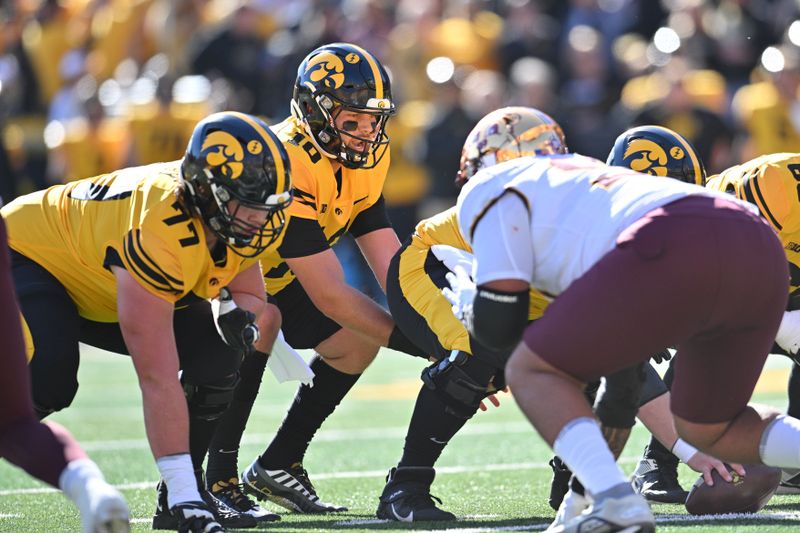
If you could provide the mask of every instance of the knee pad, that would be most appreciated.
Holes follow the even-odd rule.
[[[223,415],[232,401],[235,389],[239,381],[239,374],[235,373],[209,384],[195,385],[182,381],[183,390],[187,400],[190,418],[208,421],[216,420]]]
[[[646,404],[669,391],[668,387],[651,364],[646,364],[644,369],[645,379],[641,392],[639,404],[641,406]]]
[[[604,380],[598,393],[595,403],[595,411],[598,418],[604,426],[619,428],[629,428],[633,427],[638,409],[641,391],[644,380],[644,373],[641,363],[607,376]]]
[[[454,350],[450,356],[426,368],[421,375],[422,380],[427,387],[435,392],[438,397],[445,403],[447,412],[461,419],[470,419],[478,409],[480,403],[489,393],[489,385],[492,377],[496,374],[495,370],[478,362],[471,356],[464,352]]]

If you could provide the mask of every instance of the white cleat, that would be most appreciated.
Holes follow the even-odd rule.
[[[580,514],[589,507],[590,503],[585,496],[575,493],[571,488],[565,495],[557,511],[555,519],[550,525],[548,530],[562,526]]]
[[[584,532],[601,533],[621,532],[626,533],[653,533],[655,529],[655,520],[647,501],[640,494],[632,494],[619,498],[607,498],[595,503],[580,514],[565,523],[547,529],[546,533],[580,533]]]
[[[129,515],[130,516],[128,505],[119,491],[101,479],[91,479],[86,484],[85,493],[86,497],[81,499],[78,505],[81,515],[83,527],[83,533],[130,533]]]

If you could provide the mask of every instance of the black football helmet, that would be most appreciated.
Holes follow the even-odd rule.
[[[459,170],[455,182],[459,188],[476,173],[481,169],[495,164],[525,156],[548,155],[569,153],[564,134],[559,124],[544,112],[528,107],[517,106],[498,109],[489,113],[480,120],[468,135],[462,150]]]
[[[186,202],[202,219],[206,225],[236,253],[244,257],[256,257],[278,238],[285,224],[284,210],[292,201],[291,175],[289,157],[281,142],[265,123],[253,116],[235,112],[214,113],[199,122],[192,133],[181,167],[181,174]],[[237,213],[242,207],[264,211],[267,215],[267,222],[260,228],[237,217]]]
[[[372,168],[380,161],[388,147],[389,138],[385,132],[387,120],[396,110],[392,99],[389,77],[380,62],[371,54],[358,46],[347,43],[333,43],[315,49],[300,64],[291,103],[292,114],[303,123],[307,133],[317,148],[328,157],[336,159],[346,168]],[[342,110],[375,115],[377,120],[377,136],[373,141],[335,127],[334,120]],[[364,142],[364,149],[359,151],[347,147],[344,141],[345,136]]]
[[[689,141],[677,133],[665,127],[653,125],[630,128],[618,137],[607,159],[607,165],[626,167],[639,172],[659,176],[666,176],[688,183],[704,186],[706,181],[706,171],[695,150]]]

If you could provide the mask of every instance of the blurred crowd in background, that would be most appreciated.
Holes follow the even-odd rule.
[[[390,72],[397,115],[389,123],[393,159],[384,193],[398,234],[404,239],[418,220],[452,205],[457,194],[453,182],[464,137],[482,115],[502,105],[530,105],[551,114],[563,127],[571,150],[604,159],[618,134],[633,124],[663,124],[692,140],[711,174],[765,152],[800,151],[800,0],[4,0],[0,7],[0,195],[5,199],[50,185],[123,167],[181,158],[195,122],[210,112],[225,109],[257,114],[274,123],[287,116],[297,67],[307,53],[324,42],[355,42],[375,54]]]

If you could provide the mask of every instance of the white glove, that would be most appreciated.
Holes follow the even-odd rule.
[[[283,333],[280,329],[278,335],[273,345],[267,365],[273,373],[280,384],[286,381],[298,381],[313,386],[313,379],[315,375],[301,355],[286,342]]]
[[[465,269],[460,266],[456,266],[453,272],[447,273],[445,277],[451,288],[442,288],[442,293],[452,306],[452,311],[458,320],[459,320],[466,326],[468,330],[472,330],[473,310],[473,303],[477,293],[477,289],[475,284]]]
[[[800,350],[800,310],[788,311],[784,312],[783,318],[776,336],[775,342],[792,356],[797,355]]]
[[[451,271],[455,271],[459,266],[467,272],[471,272],[473,264],[474,256],[470,253],[452,246],[438,244],[440,245],[432,245],[431,249],[436,258],[440,260]]]

